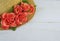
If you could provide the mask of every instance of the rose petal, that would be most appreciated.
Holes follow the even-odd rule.
[[[9,29],[9,25],[6,24],[5,21],[1,21],[2,27],[2,29],[7,30]]]
[[[23,23],[19,21],[19,19],[18,15],[16,15],[15,20],[15,21],[17,25],[21,25]]]
[[[23,14],[19,16],[19,21],[23,22],[27,22],[27,18],[25,14]]]
[[[16,27],[16,23],[14,21],[11,25],[10,23],[10,27]]]
[[[14,9],[15,14],[19,14],[19,12],[22,12],[22,7],[20,5],[16,5],[15,4]]]
[[[29,14],[33,14],[35,9],[34,8],[34,7],[31,3],[30,5],[30,10]]]
[[[29,4],[25,3],[22,2],[21,4],[21,8],[22,7],[24,11],[28,11],[30,8]]]

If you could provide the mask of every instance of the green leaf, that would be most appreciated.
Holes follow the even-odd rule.
[[[14,8],[14,6],[13,6],[7,11],[9,12],[13,12]]]
[[[27,0],[22,0],[22,2],[29,3]]]
[[[30,12],[30,10],[26,11],[29,12]]]
[[[36,5],[33,6],[36,7]]]
[[[22,3],[20,2],[16,5],[20,5]]]
[[[15,31],[16,29],[16,27],[10,27],[11,30]]]

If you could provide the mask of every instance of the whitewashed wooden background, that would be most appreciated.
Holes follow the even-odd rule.
[[[34,0],[37,6],[37,9],[35,15],[31,20],[31,21],[24,25],[20,27],[22,28],[19,28],[15,31],[0,31],[0,41],[60,41],[60,0]]]

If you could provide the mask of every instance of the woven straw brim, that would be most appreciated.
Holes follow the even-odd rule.
[[[0,14],[4,13],[2,12],[7,12],[12,6],[22,1],[23,0],[0,0]]]

